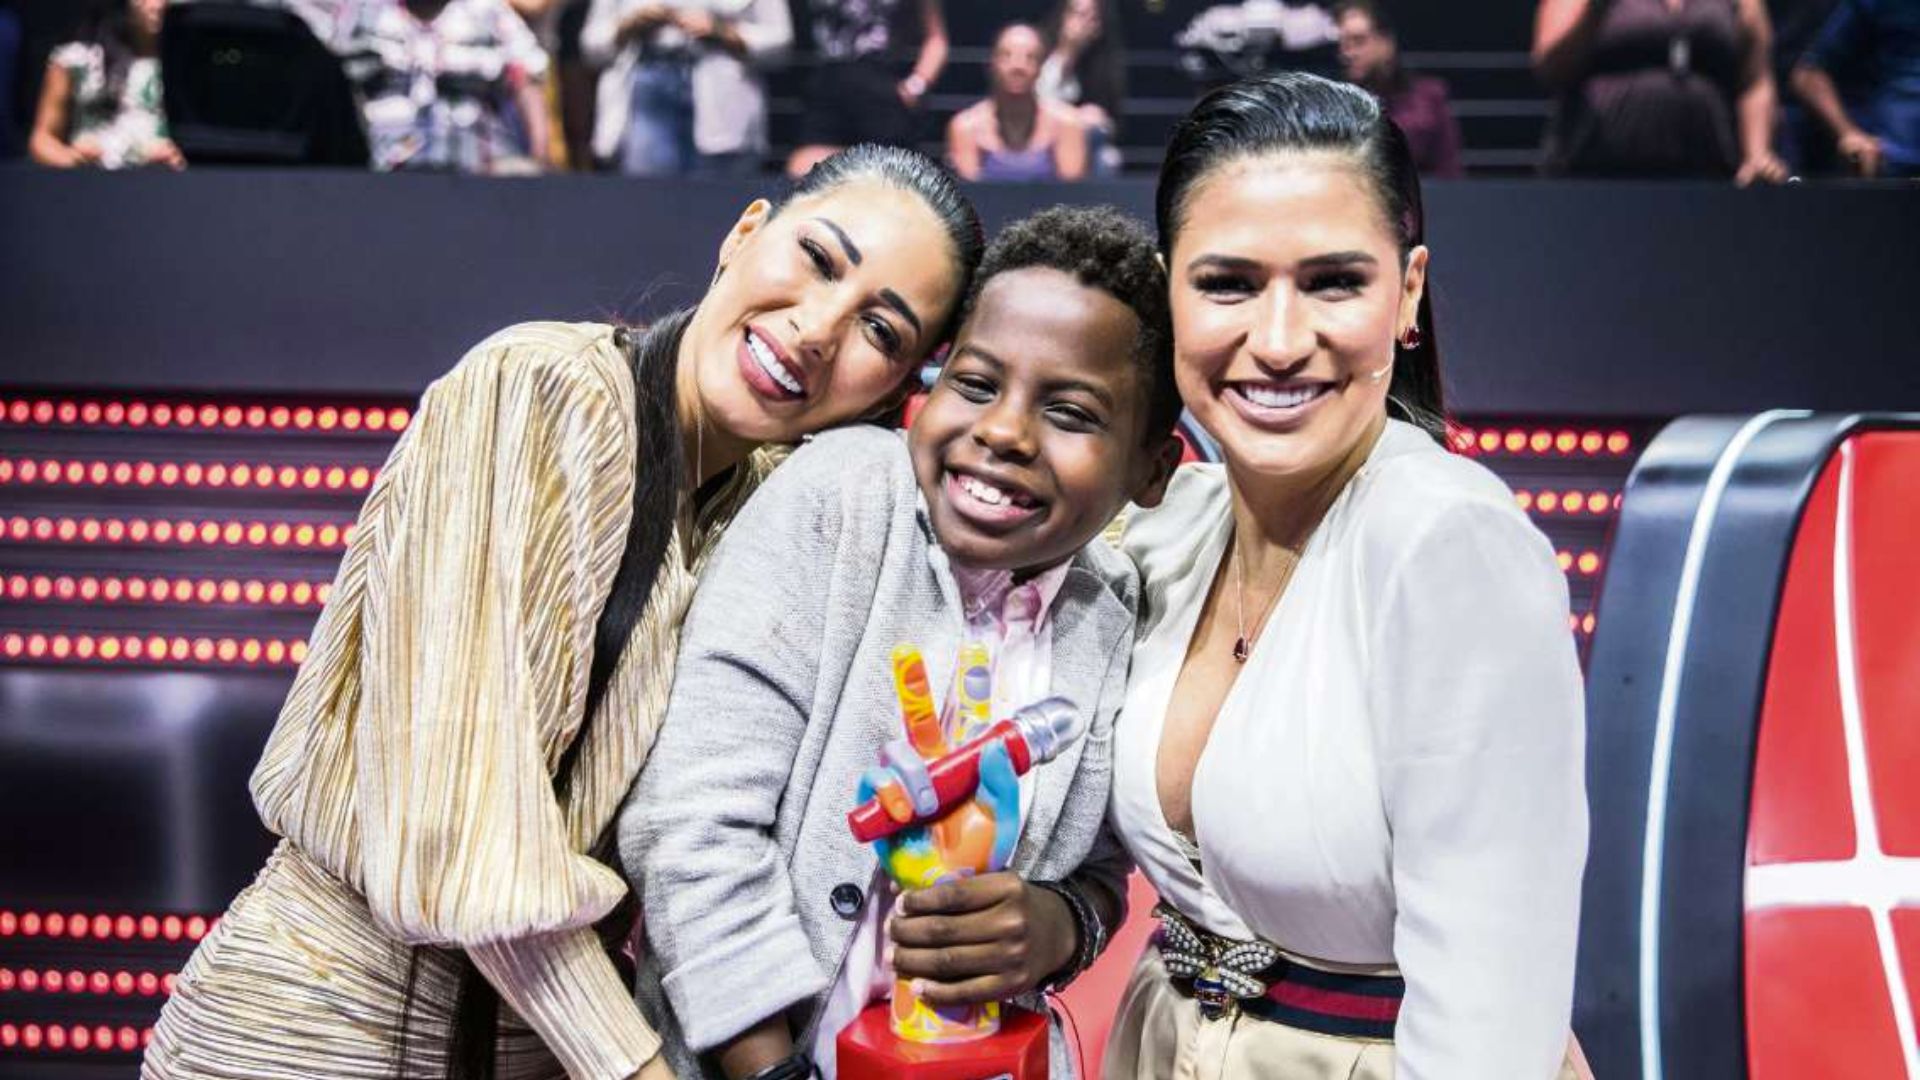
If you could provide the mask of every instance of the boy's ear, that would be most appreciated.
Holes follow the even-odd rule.
[[[1161,502],[1171,478],[1181,461],[1184,445],[1178,437],[1169,433],[1152,453],[1145,477],[1131,499],[1135,504],[1143,508],[1153,508]]]

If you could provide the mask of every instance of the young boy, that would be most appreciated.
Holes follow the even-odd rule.
[[[666,723],[619,821],[620,852],[642,903],[648,939],[637,991],[680,1078],[833,1075],[834,1037],[868,1002],[883,999],[894,975],[922,981],[933,1005],[1011,998],[1076,975],[1124,913],[1125,857],[1104,830],[1112,729],[1128,670],[1137,586],[1132,566],[1094,539],[1126,502],[1154,505],[1179,458],[1166,281],[1145,228],[1115,211],[1057,207],[1007,227],[984,256],[955,346],[908,436],[871,427],[825,433],[795,452],[738,515],[705,574],[688,618]],[[933,688],[944,690],[961,645],[983,643],[992,658],[995,718],[1052,694],[1072,700],[1086,722],[1086,736],[1022,781],[1022,823],[1012,868],[910,894],[894,919],[892,886],[846,823],[860,777],[902,732],[889,654],[902,642],[922,648]],[[1072,1075],[1055,1035],[1055,1076]]]

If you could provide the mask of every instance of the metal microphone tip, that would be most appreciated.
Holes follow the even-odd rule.
[[[1086,722],[1072,701],[1055,695],[1017,710],[1012,720],[1027,742],[1032,761],[1036,765],[1050,760],[1085,733]]]

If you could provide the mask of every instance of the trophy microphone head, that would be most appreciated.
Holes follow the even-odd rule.
[[[1085,733],[1086,723],[1073,703],[1064,697],[1054,696],[1022,708],[1010,719],[1026,741],[1033,766],[1050,760]]]

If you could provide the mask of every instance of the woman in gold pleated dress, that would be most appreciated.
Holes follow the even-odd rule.
[[[631,334],[601,325],[543,323],[512,327],[483,342],[429,390],[365,504],[330,602],[250,785],[263,821],[284,839],[188,963],[153,1035],[142,1077],[171,1078],[668,1077],[658,1046],[611,954],[632,924],[621,875],[604,864],[603,834],[649,750],[666,699],[681,620],[707,553],[766,465],[757,448],[896,407],[911,376],[943,340],[982,246],[978,217],[944,171],[911,151],[857,147],[823,163],[782,206],[753,202],[723,239],[714,282],[698,306]]]

